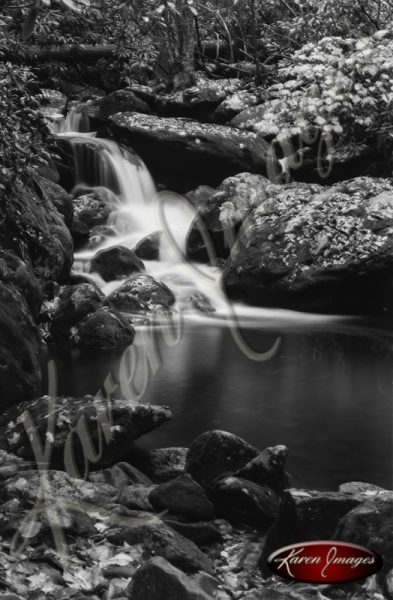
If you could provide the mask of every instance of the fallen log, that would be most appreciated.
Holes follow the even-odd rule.
[[[48,61],[52,60],[64,62],[95,62],[101,58],[110,58],[114,56],[117,48],[117,44],[107,44],[105,45],[71,45],[42,47],[32,46],[27,49],[25,56],[26,60],[33,62],[40,60],[44,61]]]

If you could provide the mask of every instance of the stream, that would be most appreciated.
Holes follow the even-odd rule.
[[[259,448],[280,444],[288,445],[290,451],[288,467],[295,486],[318,489],[335,489],[341,482],[357,480],[392,488],[393,424],[392,414],[393,372],[393,337],[390,324],[340,317],[310,314],[274,309],[262,309],[229,303],[221,289],[219,270],[210,266],[190,263],[184,258],[186,237],[195,212],[183,198],[171,192],[158,192],[147,169],[141,159],[112,141],[95,137],[85,117],[71,112],[58,129],[58,136],[68,138],[74,153],[76,169],[75,188],[106,188],[113,196],[113,209],[108,223],[115,233],[95,249],[85,248],[75,254],[74,270],[90,277],[107,295],[121,285],[121,281],[104,282],[97,273],[88,274],[91,260],[99,250],[120,244],[132,249],[144,236],[163,230],[159,261],[145,261],[146,272],[168,285],[176,297],[173,322],[137,323],[133,353],[138,366],[132,386],[144,401],[171,406],[173,421],[141,439],[137,445],[142,449],[169,446],[188,446],[201,432],[214,428],[225,429],[240,436]],[[60,353],[50,348],[44,359],[44,376],[47,359],[55,360],[58,376],[57,393],[73,396],[96,393],[109,373],[119,382],[127,355],[81,356],[78,352]],[[194,293],[207,298],[212,310],[205,314],[194,310],[189,300]],[[124,398],[129,396],[124,384],[118,391]],[[48,381],[44,377],[43,392],[47,391]],[[172,327],[179,328],[175,340]]]

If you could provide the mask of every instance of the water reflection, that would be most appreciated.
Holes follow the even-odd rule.
[[[244,333],[251,346],[262,351],[270,347],[278,336],[282,336],[282,344],[276,356],[267,362],[257,363],[246,357],[234,343],[228,328],[214,325],[188,324],[179,343],[170,348],[162,337],[158,335],[160,367],[151,381],[143,400],[150,402],[170,405],[174,415],[173,421],[141,439],[138,445],[144,448],[174,445],[188,446],[199,433],[212,428],[226,429],[241,436],[261,449],[268,445],[285,444],[290,448],[290,469],[295,485],[331,490],[346,480],[363,480],[392,488],[392,458],[393,338],[386,333],[338,324],[323,328],[316,325],[286,328],[286,333],[274,328],[265,329],[250,327]],[[109,371],[118,374],[119,357],[102,356],[82,359],[76,355],[67,357],[55,356],[59,372],[59,392],[71,395],[95,394]],[[134,343],[142,344],[140,332]]]

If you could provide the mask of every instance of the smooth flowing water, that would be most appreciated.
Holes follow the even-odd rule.
[[[225,429],[239,435],[260,448],[270,445],[285,444],[290,448],[290,470],[294,475],[294,484],[331,490],[344,481],[361,480],[392,487],[392,456],[393,340],[389,323],[382,326],[343,318],[247,307],[228,303],[220,287],[219,270],[189,263],[184,258],[186,237],[194,212],[183,198],[168,192],[158,193],[142,160],[111,141],[95,138],[84,120],[74,114],[58,128],[59,135],[68,137],[73,147],[77,167],[75,186],[105,188],[115,195],[110,223],[117,233],[98,248],[82,250],[75,255],[75,268],[88,274],[91,258],[101,248],[121,244],[131,248],[150,232],[163,231],[159,261],[146,261],[146,270],[171,288],[176,297],[174,323],[183,327],[174,341],[165,326],[138,326],[133,351],[138,367],[133,381],[124,382],[124,363],[127,359],[127,351],[122,357],[105,355],[93,357],[50,353],[58,366],[58,392],[77,396],[97,392],[109,372],[120,382],[119,393],[125,397],[139,395],[141,400],[170,406],[174,415],[173,421],[139,441],[140,448],[189,445],[198,434],[213,428]],[[205,294],[215,310],[207,316],[191,310],[186,300],[195,292]],[[118,281],[104,283],[96,273],[92,277],[107,294],[122,283]]]

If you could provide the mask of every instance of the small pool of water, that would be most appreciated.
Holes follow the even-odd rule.
[[[200,433],[215,428],[229,430],[261,449],[269,445],[284,444],[290,448],[289,468],[295,486],[319,489],[336,489],[339,484],[351,480],[367,481],[389,488],[393,488],[393,410],[393,333],[379,329],[361,327],[341,321],[307,319],[299,314],[299,318],[280,325],[280,319],[267,319],[259,323],[252,323],[242,332],[248,346],[260,351],[267,351],[279,337],[281,341],[278,351],[267,361],[255,362],[235,342],[229,328],[213,320],[186,321],[176,343],[162,330],[158,330],[149,337],[145,328],[138,331],[133,347],[136,370],[130,384],[140,391],[143,383],[147,384],[141,400],[171,406],[174,420],[142,438],[138,443],[138,447],[189,446]],[[77,396],[97,392],[110,371],[117,382],[120,374],[123,379],[123,396],[128,396],[125,370],[130,378],[130,354],[117,357],[104,355],[82,358],[78,355],[50,354],[58,367],[58,393]],[[146,355],[156,371],[153,376],[147,367]]]

